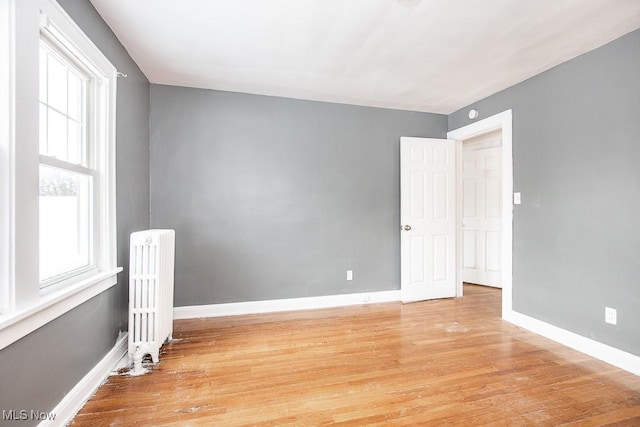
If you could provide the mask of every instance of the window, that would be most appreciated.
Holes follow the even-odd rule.
[[[94,257],[96,239],[93,215],[95,211],[94,179],[97,175],[90,155],[95,151],[88,119],[87,108],[90,103],[91,75],[75,64],[72,56],[47,38],[44,33],[41,39],[39,57],[39,151],[40,155],[39,178],[39,276],[42,289],[96,269]]]
[[[0,54],[8,66],[0,69],[0,77],[8,76],[9,85],[0,87],[10,95],[8,104],[0,107],[0,133],[9,137],[0,142],[0,260],[2,268],[0,275],[0,349],[115,284],[117,273],[122,270],[116,266],[115,215],[115,119],[116,69],[54,0],[9,0],[0,5],[0,20],[8,23],[6,34],[0,25]]]

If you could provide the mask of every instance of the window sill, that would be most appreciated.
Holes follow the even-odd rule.
[[[4,348],[72,309],[110,288],[117,283],[117,274],[122,271],[122,266],[109,271],[99,273],[83,280],[74,285],[43,295],[38,303],[31,307],[4,315],[0,315],[0,350]]]

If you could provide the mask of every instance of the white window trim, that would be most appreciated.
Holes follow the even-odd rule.
[[[123,268],[118,268],[113,270],[104,272],[85,280],[64,288],[54,293],[49,293],[35,305],[27,309],[12,313],[6,316],[0,316],[0,350],[51,321],[106,290],[116,284],[116,276]]]
[[[0,135],[4,141],[0,147],[9,156],[0,156],[0,192],[10,195],[0,203],[0,264],[9,266],[0,275],[0,298],[8,303],[0,316],[0,350],[118,283],[116,275],[123,269],[116,264],[115,152],[116,83],[117,70],[54,0],[7,0],[0,7],[0,22],[10,24],[0,26],[0,54],[9,58],[9,65],[0,69],[0,81],[10,82],[0,88],[0,93],[8,92],[9,104],[0,106]],[[92,71],[104,79],[99,88],[109,120],[97,123],[98,132],[107,143],[97,143],[98,155],[98,205],[100,221],[96,224],[100,238],[97,262],[101,271],[66,287],[49,290],[40,288],[39,276],[38,206],[38,169],[39,159],[38,126],[38,91],[40,31],[46,31],[54,37],[62,35],[72,42],[71,51],[79,52],[90,59]]]
[[[0,7],[0,58],[6,58],[6,61],[0,61],[0,112],[0,193],[8,197],[0,197],[0,317],[4,313],[11,312],[13,308],[13,297],[10,284],[13,273],[11,247],[12,238],[11,202],[13,198],[12,190],[13,186],[12,178],[13,172],[13,110],[12,106],[14,98],[13,89],[14,85],[13,66],[14,61],[13,42],[13,31],[14,13],[13,2],[1,2]]]

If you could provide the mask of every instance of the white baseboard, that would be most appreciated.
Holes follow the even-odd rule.
[[[97,389],[109,375],[117,364],[127,352],[128,333],[126,332],[119,336],[114,346],[94,368],[82,378],[64,398],[58,404],[49,414],[55,414],[55,419],[43,421],[39,423],[39,427],[60,426],[64,426],[71,422],[75,416]]]
[[[374,292],[298,298],[218,304],[174,307],[174,319],[184,319],[208,317],[215,317],[278,312],[337,307],[354,305],[400,301],[400,290],[395,290]]]
[[[578,351],[634,374],[640,376],[640,357],[624,351],[571,332],[518,312],[512,311],[502,317],[511,323],[564,345]]]

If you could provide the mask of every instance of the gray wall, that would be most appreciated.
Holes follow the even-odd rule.
[[[340,294],[399,289],[399,136],[445,137],[447,116],[197,89],[151,85],[151,227],[176,228],[176,280],[175,305],[179,306]],[[346,281],[347,269],[354,270],[354,281]]]
[[[117,285],[6,348],[0,351],[0,409],[20,409],[50,411],[71,389],[113,346],[120,330],[127,330],[127,271],[119,275]],[[118,265],[127,267],[128,262],[128,234],[133,231],[148,228],[149,208],[149,154],[148,150],[149,84],[145,77],[91,5],[88,0],[58,0],[76,22],[120,71],[128,73],[127,79],[118,79],[117,122],[117,193]],[[29,422],[15,422],[20,425],[29,425]]]
[[[468,109],[477,108],[481,119],[512,107],[514,116],[513,127],[514,188],[522,194],[522,204],[514,209],[514,260],[513,293],[514,310],[640,356],[640,286],[638,270],[640,247],[640,29],[586,54],[450,115],[449,130],[468,124]],[[604,305],[618,309],[618,326],[611,326],[604,323]]]

